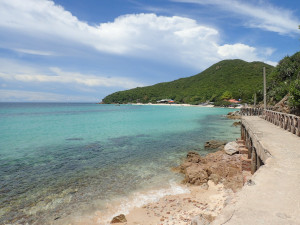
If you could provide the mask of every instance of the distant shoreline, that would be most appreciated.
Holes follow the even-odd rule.
[[[179,106],[194,107],[214,107],[214,105],[199,105],[183,104],[158,104],[146,103],[148,104],[140,103],[135,103],[130,105],[146,105],[161,106]]]
[[[223,108],[238,109],[242,108],[242,106],[234,107],[223,107],[215,106],[211,104],[205,105],[199,105],[183,104],[158,104],[146,103],[148,104],[142,103],[133,103],[129,105],[143,105],[147,106],[145,105],[158,106],[178,106],[191,107],[195,107],[212,108]]]

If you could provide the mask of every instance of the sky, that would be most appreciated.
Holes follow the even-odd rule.
[[[0,0],[0,102],[98,102],[113,92],[170,81],[197,74],[214,64],[225,59],[241,59],[249,62],[261,61],[275,66],[284,57],[296,53],[300,48],[300,9],[299,0],[151,0]]]

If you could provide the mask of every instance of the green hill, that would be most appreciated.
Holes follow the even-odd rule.
[[[234,59],[236,60],[225,60],[215,64],[199,74],[189,77],[176,80],[171,82],[159,83],[151,86],[134,88],[129,90],[117,92],[109,95],[103,99],[103,103],[109,104],[112,103],[134,103],[139,102],[143,103],[154,102],[158,100],[169,98],[170,99],[174,99],[176,103],[183,103],[196,104],[207,101],[219,101],[225,97],[224,94],[233,98],[242,99],[245,101],[251,101],[255,92],[256,92],[260,98],[263,83],[262,76],[263,67],[266,67],[267,75],[270,74],[274,67],[261,62],[253,62],[249,63],[242,60]]]

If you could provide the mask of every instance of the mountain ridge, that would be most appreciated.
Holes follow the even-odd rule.
[[[176,103],[181,103],[198,104],[207,101],[218,101],[222,100],[222,95],[226,92],[231,97],[248,101],[252,99],[254,93],[257,93],[260,97],[262,86],[262,68],[266,66],[267,76],[270,74],[274,67],[265,63],[256,61],[252,62],[248,62],[238,59],[232,59],[228,60],[223,60],[211,66],[205,70],[195,75],[188,77],[180,78],[174,81],[164,82],[144,87],[139,87],[123,91],[116,92],[109,95],[103,99],[103,103],[107,104],[114,103],[135,103],[139,102],[144,103],[152,102],[152,103],[164,98],[174,99]]]

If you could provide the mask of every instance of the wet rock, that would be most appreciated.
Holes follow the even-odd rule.
[[[116,223],[123,223],[127,222],[127,220],[124,214],[119,214],[121,215],[116,216],[112,219],[111,224]]]
[[[236,121],[238,122],[234,122],[232,125],[236,127],[236,126],[240,126],[241,125],[241,121]]]
[[[188,151],[187,158],[186,156],[188,162],[191,162],[196,163],[201,162],[202,157],[199,155],[199,153],[191,151],[189,153]]]
[[[240,146],[236,143],[238,142],[230,142],[226,144],[224,148],[225,153],[229,155],[231,155],[235,154],[239,152],[238,147]]]
[[[64,140],[71,141],[80,141],[85,139],[82,138],[67,138]]]
[[[233,111],[235,112],[230,112],[227,114],[227,118],[232,119],[241,119],[241,115],[240,111]]]
[[[225,141],[214,140],[210,140],[206,142],[205,143],[204,147],[207,148],[216,149],[223,145],[227,144],[226,143]]]

